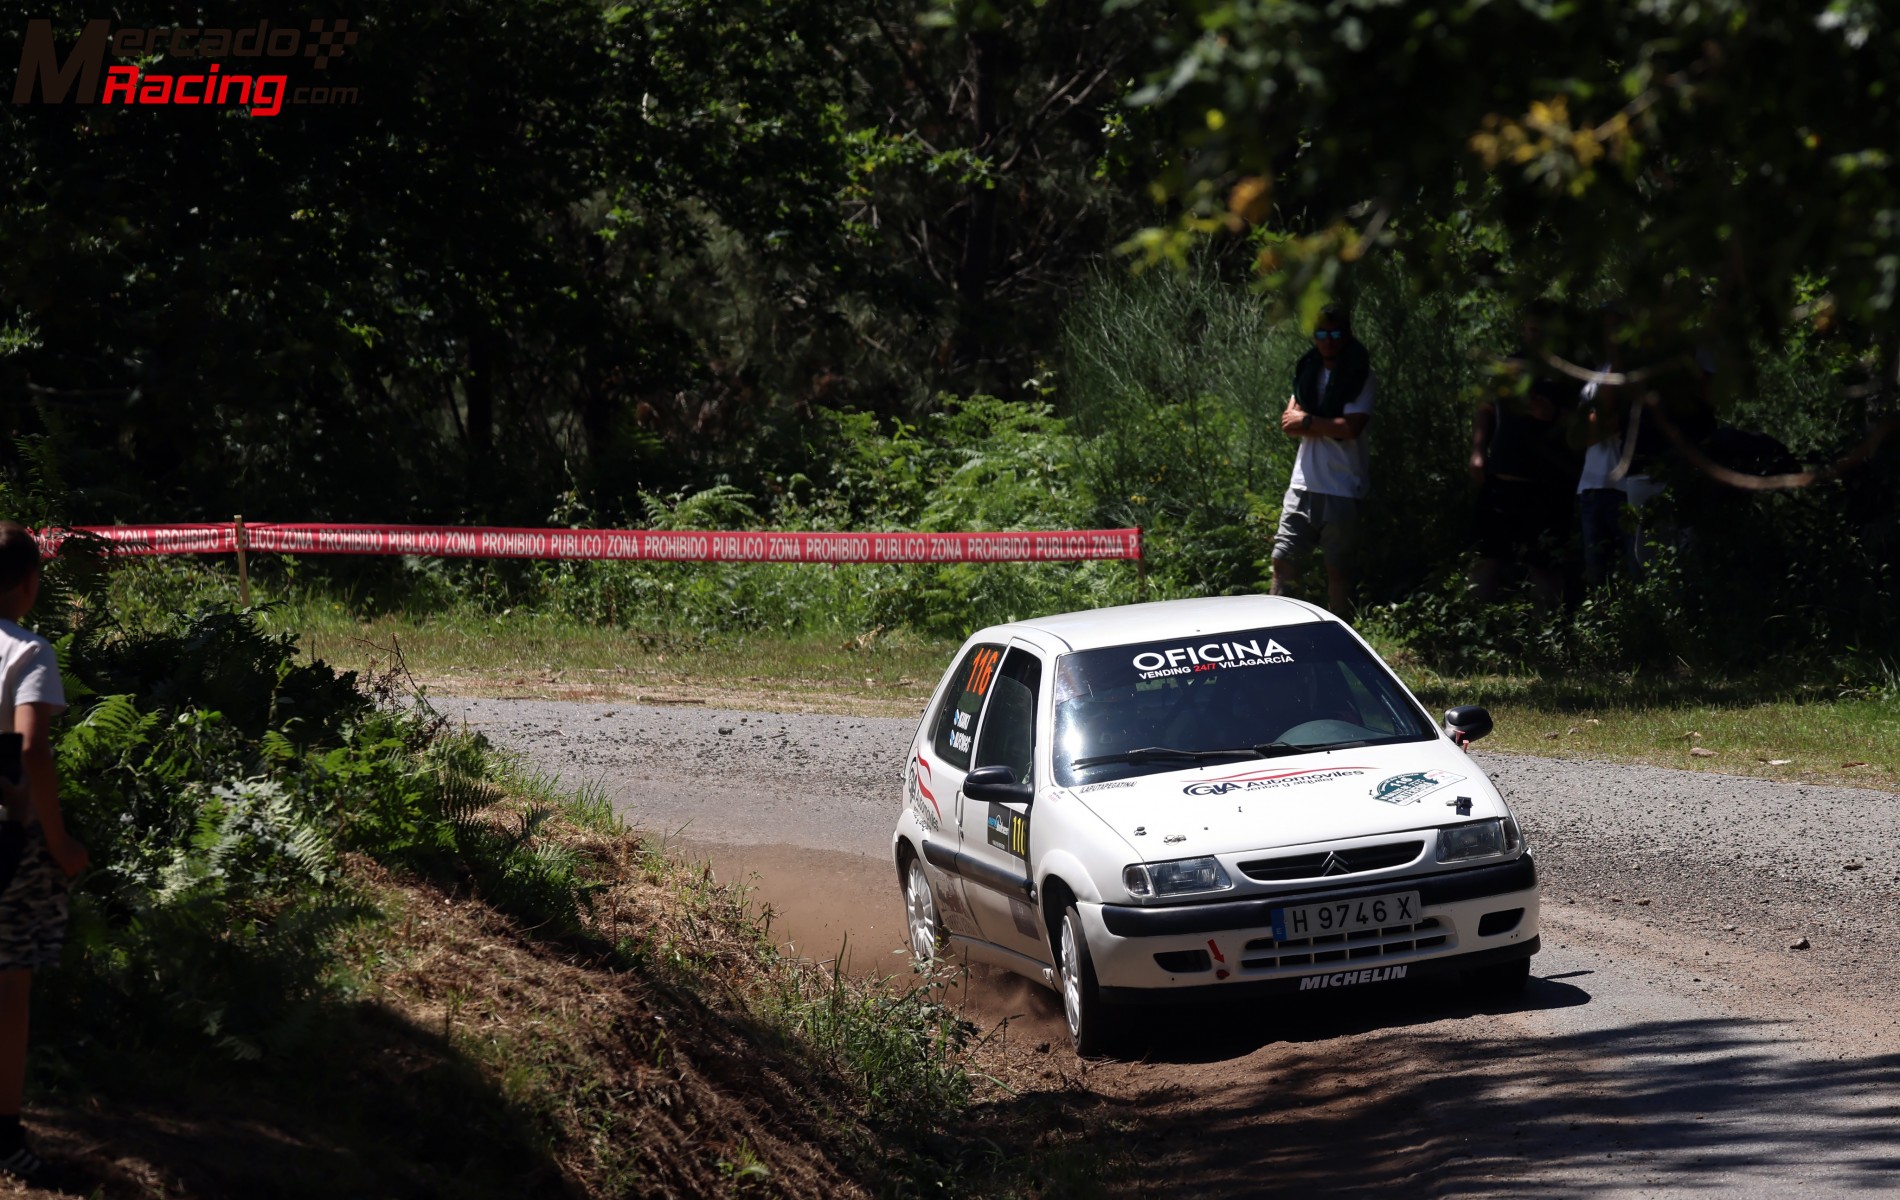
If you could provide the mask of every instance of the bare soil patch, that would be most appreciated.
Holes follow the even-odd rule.
[[[663,962],[682,957],[736,996],[757,972],[759,947],[736,894],[707,886],[681,863],[648,855],[633,837],[592,838],[588,850],[612,882],[597,897],[602,945],[551,943],[472,896],[422,881],[389,878],[360,863],[390,917],[372,952],[381,963],[371,996],[321,1015],[308,1045],[284,1060],[253,1065],[179,1060],[156,1049],[128,1057],[116,1077],[66,1081],[62,1099],[29,1106],[28,1125],[43,1153],[63,1171],[65,1192],[13,1188],[14,1194],[197,1198],[364,1195],[458,1196],[856,1196],[875,1190],[881,1153],[848,1094],[734,1002],[691,988]],[[643,937],[655,953],[609,956],[610,944]]]

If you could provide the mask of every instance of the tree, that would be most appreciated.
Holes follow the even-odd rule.
[[[323,79],[359,91],[360,105],[286,107],[272,118],[224,108],[16,105],[0,111],[0,323],[0,376],[16,431],[53,431],[90,487],[81,515],[191,517],[243,509],[261,516],[545,518],[551,496],[571,480],[628,490],[684,478],[681,455],[660,450],[664,406],[683,393],[717,387],[720,373],[674,296],[717,238],[742,240],[767,259],[828,254],[845,160],[836,132],[837,88],[822,61],[837,37],[824,5],[641,3],[604,7],[582,0],[436,1],[377,12]],[[143,65],[159,75],[204,70],[202,60],[161,52]],[[124,14],[119,26],[169,26],[175,14],[158,8]],[[56,18],[62,46],[77,38],[83,17]],[[15,61],[20,29],[4,30],[0,61]]]
[[[1184,232],[1266,215],[1271,196],[1270,234],[1261,235],[1263,273],[1311,305],[1368,253],[1396,251],[1422,279],[1476,281],[1521,301],[1551,289],[1625,295],[1651,325],[1695,330],[1722,345],[1729,364],[1747,367],[1746,345],[1805,322],[1839,327],[1878,359],[1888,408],[1900,351],[1900,164],[1891,148],[1900,134],[1900,27],[1881,6],[1860,0],[1814,5],[1713,0],[1632,5],[1600,0],[1423,6],[1372,0],[1183,0],[1167,7],[1173,62],[1139,95],[1184,147],[1165,179],[1187,216],[1174,230],[1149,234],[1151,254],[1175,251]]]

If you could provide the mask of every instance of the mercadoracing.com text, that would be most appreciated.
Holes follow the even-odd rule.
[[[359,103],[356,87],[291,86],[288,74],[230,70],[216,60],[200,72],[155,73],[138,65],[105,65],[106,58],[163,55],[166,59],[243,58],[307,59],[315,70],[322,70],[358,40],[347,20],[309,22],[307,29],[294,26],[273,27],[268,21],[237,29],[196,27],[112,28],[109,20],[90,20],[71,50],[62,60],[48,19],[29,20],[13,97],[15,104],[31,103],[35,92],[44,103],[169,106],[228,106],[246,108],[252,116],[278,116],[285,103],[323,105]]]

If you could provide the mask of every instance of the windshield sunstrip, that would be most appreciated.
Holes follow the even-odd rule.
[[[1306,624],[1220,632],[1069,653],[1056,660],[1054,768],[1058,783],[1073,786],[1183,768],[1191,764],[1424,740],[1434,737],[1431,724],[1378,660],[1343,627],[1327,621]]]

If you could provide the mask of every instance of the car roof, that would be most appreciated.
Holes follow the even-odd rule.
[[[1064,643],[1070,651],[1266,627],[1339,620],[1330,613],[1302,601],[1267,595],[1242,595],[1154,602],[1067,613],[1021,621],[997,628],[997,633],[1041,633]]]

